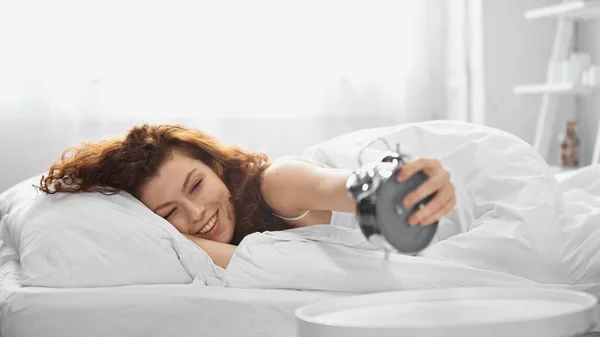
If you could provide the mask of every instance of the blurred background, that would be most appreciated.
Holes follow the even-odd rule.
[[[133,125],[141,123],[177,123],[201,129],[227,143],[272,155],[299,154],[310,145],[353,130],[437,119],[454,119],[492,126],[512,133],[533,144],[539,115],[548,94],[517,95],[515,85],[545,81],[559,20],[525,20],[526,10],[561,3],[555,0],[514,0],[492,1],[475,0],[263,1],[109,1],[27,1],[0,1],[0,191],[44,169],[68,147],[87,141],[122,135]],[[556,100],[556,119],[544,127],[549,129],[548,150],[543,154],[549,163],[557,163],[559,138],[566,120],[576,120],[581,144],[581,163],[590,164],[600,116],[598,96],[593,93]],[[575,26],[571,48],[588,52],[592,63],[600,63],[600,27],[596,20]]]

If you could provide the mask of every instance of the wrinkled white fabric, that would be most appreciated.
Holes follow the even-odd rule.
[[[274,232],[249,235],[238,248],[225,274],[225,279],[231,287],[300,289],[336,291],[360,293],[429,288],[478,286],[482,285],[513,286],[537,285],[537,282],[506,274],[466,266],[459,263],[418,258],[396,254],[391,254],[388,265],[383,264],[383,253],[368,243],[359,231],[342,227],[323,225],[318,225],[281,232]]]
[[[240,244],[224,276],[229,286],[334,290],[352,292],[363,292],[457,286],[497,286],[550,285],[590,291],[599,295],[600,271],[600,170],[597,166],[582,170],[559,184],[545,161],[526,143],[513,135],[488,127],[453,121],[433,121],[385,128],[364,130],[344,135],[309,148],[303,156],[335,167],[356,168],[359,149],[369,141],[383,136],[390,144],[400,143],[402,151],[416,156],[438,158],[451,173],[451,179],[457,189],[457,204],[453,211],[440,222],[440,228],[433,243],[416,258],[394,254],[387,267],[382,267],[381,253],[368,246],[356,230],[324,226],[250,235]],[[381,145],[364,153],[363,162],[379,160],[385,154]]]

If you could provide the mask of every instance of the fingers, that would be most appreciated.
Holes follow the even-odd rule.
[[[406,181],[408,179],[417,172],[422,170],[428,173],[443,169],[439,160],[434,159],[422,158],[418,158],[420,159],[403,164],[402,168],[399,172],[397,177],[400,182]]]
[[[450,173],[442,167],[441,163],[438,159],[421,158],[403,165],[397,176],[398,181],[403,182],[407,180],[420,170],[424,172],[430,177],[416,189],[407,195],[403,201],[405,208],[411,208],[422,200],[435,193],[437,194],[421,209],[412,214],[409,220],[409,225],[414,225],[418,224],[425,225],[430,225],[449,213],[455,207],[455,188],[450,179]]]
[[[456,199],[452,198],[449,202],[440,209],[434,214],[424,219],[420,222],[420,225],[424,226],[433,224],[434,223],[439,220],[446,215],[451,212],[454,207],[456,203]]]
[[[431,224],[438,220],[453,209],[455,201],[455,187],[451,184],[447,184],[437,192],[434,198],[427,203],[425,207],[412,214],[409,218],[409,225],[417,225],[415,224],[427,225]],[[444,213],[445,207],[450,207],[448,211]],[[447,205],[452,204],[451,206]]]
[[[428,196],[450,184],[450,176],[448,172],[444,170],[436,172],[432,175],[422,184],[417,188],[406,196],[403,201],[405,207],[408,208],[412,207],[420,201],[424,199]]]

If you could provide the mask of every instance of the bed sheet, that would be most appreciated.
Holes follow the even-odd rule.
[[[295,309],[307,303],[347,295],[342,293],[265,289],[238,289],[190,284],[129,286],[106,288],[91,288],[67,289],[32,287],[21,287],[19,283],[18,264],[14,259],[0,267],[0,337],[31,337],[35,336],[54,337],[73,337],[140,336],[217,337],[221,336],[232,337],[289,337],[295,336]]]
[[[18,264],[15,260],[0,267],[0,337],[29,337],[38,336],[53,337],[138,336],[151,337],[155,336],[202,337],[245,337],[296,336],[295,309],[307,303],[350,295],[342,293],[264,289],[241,289],[203,286],[199,285],[157,285],[75,289],[61,288],[21,287],[19,283]],[[596,324],[600,327],[600,305],[596,309]],[[598,337],[599,333],[582,336]]]

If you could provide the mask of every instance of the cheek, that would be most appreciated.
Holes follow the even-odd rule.
[[[183,216],[179,215],[173,219],[168,220],[171,225],[176,228],[179,232],[184,233],[184,230],[187,230],[183,224],[182,222],[183,222],[181,218]]]
[[[215,183],[210,186],[206,185],[199,194],[198,192],[197,195],[198,201],[203,200],[204,203],[211,204],[217,203],[224,206],[229,202],[231,195],[229,190],[224,184],[220,183]]]
[[[224,200],[229,201],[231,194],[229,190],[225,184],[223,182],[220,187],[220,192],[219,194],[221,199]]]

